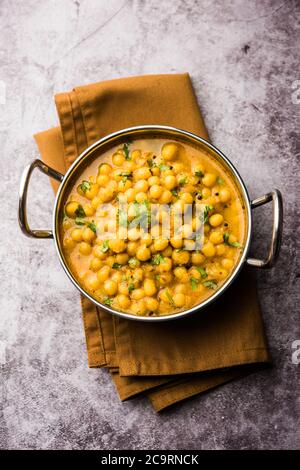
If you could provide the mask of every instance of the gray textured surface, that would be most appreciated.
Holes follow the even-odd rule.
[[[298,193],[299,126],[300,104],[292,103],[292,83],[299,78],[300,1],[189,0],[109,1],[2,0],[0,6],[0,36],[1,79],[7,86],[6,104],[0,104],[2,203],[2,224],[0,276],[1,280],[0,351],[1,375],[0,448],[182,448],[201,449],[264,448],[299,448],[299,366],[293,365],[291,359],[291,343],[299,337],[299,267],[296,260],[296,246],[299,235],[296,201]],[[281,188],[285,201],[285,229],[281,259],[274,270],[258,274],[260,295],[274,367],[191,400],[157,416],[145,399],[120,404],[109,376],[102,370],[88,370],[78,294],[63,274],[51,241],[33,241],[21,236],[16,220],[17,192],[21,170],[37,153],[31,134],[56,124],[53,94],[80,84],[121,76],[172,71],[189,71],[213,141],[236,163],[249,188],[251,196],[257,196],[274,187]],[[33,178],[29,219],[41,228],[49,228],[53,195],[46,178],[39,174]],[[270,210],[257,209],[254,252],[264,252],[265,238],[270,232]]]

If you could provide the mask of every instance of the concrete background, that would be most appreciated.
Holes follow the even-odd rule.
[[[0,77],[1,189],[2,224],[0,276],[1,280],[0,349],[1,375],[0,448],[51,449],[122,449],[126,448],[171,449],[210,449],[299,448],[299,366],[292,364],[292,342],[299,338],[299,267],[296,256],[299,236],[298,185],[300,94],[292,88],[300,86],[299,55],[300,1],[188,0],[71,1],[2,0],[0,4]],[[212,139],[238,167],[253,198],[277,186],[284,193],[285,225],[281,258],[274,270],[257,273],[265,323],[274,364],[272,368],[190,400],[158,416],[145,398],[120,404],[109,375],[102,370],[88,370],[78,294],[62,272],[51,241],[33,241],[22,236],[17,225],[17,195],[21,170],[38,154],[31,134],[57,124],[53,94],[81,84],[127,75],[189,71]],[[40,174],[34,176],[30,197],[30,219],[36,227],[49,229],[53,197],[48,180]],[[265,253],[271,228],[270,209],[256,210],[253,254]]]

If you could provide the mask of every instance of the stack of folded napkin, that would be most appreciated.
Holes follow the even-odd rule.
[[[122,401],[142,393],[149,398],[155,410],[159,411],[177,402],[259,369],[269,358],[255,284],[250,272],[245,267],[239,277],[220,299],[209,307],[190,317],[166,322],[148,323],[126,320],[110,315],[82,296],[82,308],[88,355],[89,367],[106,367],[109,371]],[[192,132],[208,140],[208,135],[193,90],[189,74],[153,75],[113,80],[79,87],[70,92],[56,95],[55,100],[61,126],[34,135],[43,159],[49,165],[63,173],[82,151],[96,141],[108,134],[127,127],[147,124],[170,125]],[[52,180],[53,188],[57,191],[58,183]]]

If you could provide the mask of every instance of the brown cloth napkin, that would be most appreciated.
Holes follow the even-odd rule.
[[[204,311],[184,319],[153,324],[125,320],[109,315],[82,296],[82,307],[87,346],[89,367],[108,367],[122,401],[143,392],[148,396],[155,409],[159,411],[177,402],[259,369],[262,364],[268,362],[269,358],[254,280],[248,270],[244,269],[240,276],[218,301]],[[201,116],[188,74],[153,75],[112,80],[76,88],[70,92],[56,95],[55,100],[61,126],[35,135],[43,161],[63,173],[84,149],[103,136],[126,127],[147,124],[171,125],[193,132],[207,139],[208,134]],[[53,182],[54,190],[59,186]]]

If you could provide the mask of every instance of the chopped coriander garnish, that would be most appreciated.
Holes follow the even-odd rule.
[[[83,193],[86,193],[87,190],[90,190],[91,186],[91,183],[88,181],[84,180],[80,185],[81,186],[79,186]]]
[[[174,197],[178,197],[178,190],[179,189],[175,188],[171,190],[171,192]]]
[[[214,280],[209,280],[204,282],[203,281],[203,285],[208,288],[212,289],[216,289],[217,287],[217,282]]]
[[[229,246],[239,248],[237,247],[241,247],[241,244],[237,242],[230,242],[229,239],[230,234],[227,232],[226,231],[223,235],[223,237],[224,243],[228,245]]]
[[[109,249],[109,242],[108,240],[104,240],[102,244],[101,251],[104,253],[108,251]]]
[[[130,160],[129,147],[130,144],[128,143],[124,143],[123,148],[124,153],[125,157],[126,160]]]
[[[210,205],[206,205],[204,209],[203,216],[203,223],[207,223],[209,218],[209,214],[214,208],[214,206]]]
[[[76,217],[75,220],[75,224],[78,225],[85,225],[86,221],[79,217]]]
[[[113,262],[112,268],[114,269],[118,269],[122,267],[123,266],[119,263],[115,262],[114,264]]]
[[[197,289],[199,282],[199,280],[193,277],[190,278],[190,283],[193,291]]]
[[[153,265],[158,265],[164,261],[164,256],[162,254],[158,253],[159,254],[155,254],[152,258],[151,263]]]
[[[160,164],[159,167],[159,168],[161,171],[165,171],[170,169],[170,166],[163,163],[164,164]]]
[[[142,213],[147,212],[148,212],[149,208],[149,200],[148,202],[147,200],[140,203],[136,202],[134,202],[135,214],[136,216],[140,216]]]
[[[133,268],[139,265],[139,261],[135,258],[134,257],[130,258],[128,262],[129,266]]]
[[[161,276],[160,274],[156,274],[155,277],[155,278],[159,283]]]
[[[202,178],[204,175],[205,174],[201,171],[195,171],[195,176],[200,177]]]
[[[119,225],[119,226],[123,227],[127,227],[128,223],[127,215],[126,211],[120,210],[118,210],[117,217]]]
[[[196,267],[196,269],[200,274],[203,279],[207,278],[208,275],[205,269],[205,268],[200,267]]]
[[[224,181],[219,175],[216,180],[217,184],[220,185],[224,184]]]
[[[172,297],[168,290],[164,291],[166,292],[166,295],[168,299],[170,304],[173,306],[174,306],[174,302]]]
[[[135,288],[133,283],[130,283],[128,286],[128,292],[131,293]]]
[[[106,305],[111,306],[113,302],[113,298],[107,296],[103,298],[103,303]]]
[[[117,173],[119,174],[117,175],[122,177],[122,181],[125,182],[123,181],[127,181],[128,178],[132,177],[132,172],[126,171],[122,171],[124,172]]]
[[[79,217],[76,217],[75,220],[75,224],[78,225],[82,226],[86,225],[88,227],[96,234],[97,232],[97,227],[94,221],[90,222],[83,219]]]
[[[89,227],[96,235],[97,231],[97,227],[95,223],[94,224],[94,220],[93,222],[89,222],[87,223],[87,227]]]
[[[224,243],[228,245],[229,243],[229,233],[227,232],[226,231],[223,235],[223,237]]]
[[[149,167],[152,168],[153,168],[157,167],[157,165],[153,160],[149,159],[147,161]]]
[[[135,202],[133,203],[135,212],[135,218],[130,222],[131,227],[133,227],[139,225],[144,225],[148,226],[150,222],[151,218],[151,212],[149,202],[147,200],[141,203]]]
[[[186,177],[182,177],[179,181],[179,185],[183,186],[184,185],[187,183],[188,178],[185,176]]]
[[[82,206],[82,205],[79,204],[77,210],[76,208],[75,214],[78,218],[82,218],[86,217],[85,211],[84,210]]]

